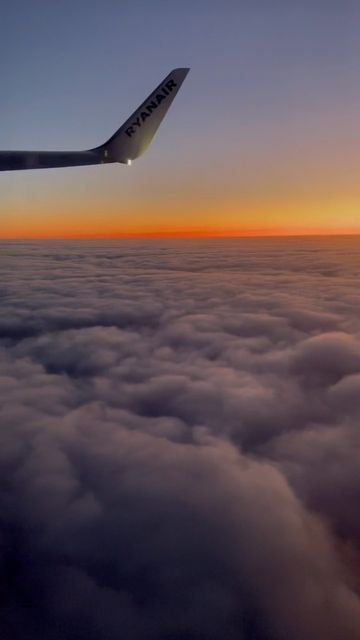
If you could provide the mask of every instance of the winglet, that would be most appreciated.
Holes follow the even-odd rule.
[[[132,160],[141,156],[148,147],[182,84],[189,70],[188,68],[177,68],[171,72],[117,131],[113,135],[107,142],[93,150],[102,154],[102,162],[116,162],[130,164]]]

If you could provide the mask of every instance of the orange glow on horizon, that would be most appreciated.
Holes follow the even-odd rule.
[[[215,238],[276,237],[328,236],[360,235],[360,231],[359,227],[355,228],[340,227],[335,229],[324,229],[323,227],[305,228],[277,228],[259,228],[238,230],[226,229],[208,229],[172,230],[146,230],[135,232],[128,232],[86,233],[61,233],[31,232],[0,236],[0,240],[80,240],[153,239],[178,239]]]
[[[88,208],[80,206],[74,210],[68,205],[59,203],[51,208],[43,201],[36,211],[11,211],[0,223],[0,239],[89,239],[164,238],[201,238],[284,236],[335,235],[360,235],[360,198],[304,198],[296,200],[275,198],[253,198],[240,202],[235,199],[224,202],[203,202],[185,198],[172,203],[166,202],[157,206],[152,203],[145,204],[141,202],[104,205],[103,210],[94,204]]]

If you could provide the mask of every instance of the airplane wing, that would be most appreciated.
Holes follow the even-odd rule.
[[[111,163],[117,162],[131,165],[131,161],[141,156],[148,147],[185,78],[189,70],[188,68],[177,68],[172,71],[159,85],[130,117],[111,137],[108,141],[97,147],[82,151],[0,151],[0,171],[62,167]]]

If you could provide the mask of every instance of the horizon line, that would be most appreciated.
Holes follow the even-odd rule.
[[[46,236],[42,235],[0,237],[0,242],[33,241],[88,241],[107,240],[111,241],[118,240],[132,240],[141,239],[145,240],[176,239],[181,239],[185,240],[189,239],[215,239],[258,238],[295,238],[328,237],[353,237],[360,236],[360,231],[348,232],[337,232],[318,232],[312,233],[302,232],[294,233],[290,232],[282,233],[277,232],[269,233],[191,233],[181,232],[177,233],[171,232],[167,232],[159,233],[155,232],[145,233],[111,234],[83,234]]]

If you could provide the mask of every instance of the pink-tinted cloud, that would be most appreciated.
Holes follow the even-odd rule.
[[[0,322],[0,530],[2,571],[5,576],[0,627],[3,637],[49,638],[157,640],[233,639],[356,640],[360,633],[359,556],[360,551],[358,397],[360,373],[359,310],[356,273],[358,253],[349,246],[304,241],[295,245],[261,240],[229,242],[3,244]]]

